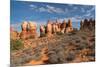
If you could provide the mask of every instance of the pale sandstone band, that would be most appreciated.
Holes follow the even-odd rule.
[[[46,25],[42,25],[41,23],[40,27],[40,38],[42,35],[46,35],[48,37],[54,36],[52,35],[60,32],[61,33],[68,33],[73,31],[72,21],[70,18],[66,23],[66,20],[63,20],[62,24],[61,22],[57,20],[54,22],[50,20],[49,19]],[[36,38],[38,34],[37,33],[37,27],[36,22],[30,22],[32,21],[27,22],[29,21],[24,21],[21,26],[21,30],[22,29],[21,33],[16,33],[16,36],[15,35],[15,33],[13,32],[11,32],[11,36],[13,36],[14,33],[14,37],[16,37],[18,36],[19,38],[23,39],[32,38]],[[80,30],[86,29],[90,29],[95,28],[95,20],[91,19],[87,20],[88,19],[84,19],[84,20],[80,22]]]

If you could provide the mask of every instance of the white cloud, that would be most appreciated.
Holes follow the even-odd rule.
[[[47,11],[44,7],[40,7],[39,10],[40,12],[44,12]]]
[[[71,18],[72,22],[80,22],[82,20],[80,18],[76,17],[71,17],[70,20]]]
[[[61,18],[59,19],[62,23],[63,20],[69,21],[67,20],[71,19],[73,23],[74,22],[79,22],[83,19],[80,17],[69,17],[65,18]]]
[[[40,6],[42,7],[37,7],[37,6],[32,4],[30,5],[29,5],[31,9],[36,9],[34,10],[42,12],[55,13],[63,13],[64,15],[65,11],[61,8],[56,7],[49,5],[44,6],[46,7]],[[67,13],[67,10],[66,11]]]
[[[55,7],[49,5],[45,6],[47,7],[48,12],[53,13],[64,13],[65,11],[63,9]]]
[[[95,11],[95,7],[93,7],[89,10],[87,10],[87,13],[89,13],[93,11]]]
[[[32,4],[28,5],[33,8],[33,7],[36,8],[36,6]]]
[[[35,5],[31,4],[28,6],[32,9],[36,9],[38,7]]]
[[[88,13],[84,15],[85,17],[89,17],[91,14],[92,13]]]

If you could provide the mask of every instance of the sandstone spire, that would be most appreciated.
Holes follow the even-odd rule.
[[[49,20],[48,19],[46,31],[47,32],[47,36],[51,36],[52,34],[52,22]]]
[[[24,21],[21,26],[22,30],[21,34],[20,35],[21,40],[22,39],[26,39],[27,37],[28,31],[27,33],[28,29],[28,25],[27,21]]]

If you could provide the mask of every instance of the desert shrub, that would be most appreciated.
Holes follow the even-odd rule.
[[[81,36],[82,39],[85,40],[88,38],[85,36]]]
[[[58,35],[63,35],[63,33],[59,32],[55,33]]]
[[[48,63],[53,64],[59,63],[58,62],[58,57],[56,53],[51,53],[53,54],[49,54],[49,58]]]
[[[34,36],[28,36],[30,37],[26,39],[32,39],[36,37]]]
[[[82,42],[79,40],[74,41],[77,43],[78,43]]]
[[[40,37],[46,37],[46,34],[42,33],[41,32]]]
[[[24,46],[21,40],[11,40],[10,43],[11,45],[10,46],[11,50],[18,50],[23,48]]]
[[[73,32],[77,32],[79,30],[77,28],[73,28]]]
[[[82,49],[83,49],[88,47],[88,43],[86,42],[82,42],[79,47]]]
[[[75,59],[75,54],[73,52],[69,52],[67,55],[66,59],[67,61],[71,61]]]
[[[70,36],[75,35],[77,33],[75,32],[71,32],[67,34]]]

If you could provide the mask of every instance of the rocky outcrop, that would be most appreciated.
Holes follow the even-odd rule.
[[[20,34],[16,31],[11,31],[10,34],[10,39],[15,40],[19,38],[18,34],[19,35]]]
[[[45,34],[45,30],[46,30],[44,25],[40,25],[40,37],[44,36]]]
[[[28,23],[29,27],[29,31],[28,29],[29,35],[29,37],[34,38],[38,37],[37,36],[37,31],[36,33],[37,27],[35,22],[31,22],[31,21]]]
[[[48,37],[52,36],[52,23],[49,19],[48,21],[46,29],[46,32]]]
[[[21,35],[20,33],[20,37],[21,39],[34,38],[37,36],[36,29],[37,28],[35,23],[31,22],[28,23],[27,21],[24,21],[21,26],[22,30]]]
[[[28,38],[28,22],[26,21],[24,21],[21,26],[22,31],[20,35],[20,38],[23,39]]]
[[[65,33],[68,33],[73,31],[72,23],[71,19],[69,19],[67,25],[66,26]]]
[[[94,21],[91,17],[91,19],[87,19],[81,20],[80,25],[80,30],[90,30],[90,31],[95,29],[95,19]]]
[[[53,23],[52,26],[52,33],[55,34],[57,30],[56,29],[56,23]]]
[[[64,20],[61,25],[60,28],[61,26],[61,33],[64,33],[66,28],[66,24],[67,24],[65,20]]]
[[[73,31],[72,22],[69,18],[68,23],[67,23],[65,19],[62,23],[60,21],[56,20],[56,22],[54,22],[50,20],[48,20],[46,27],[40,26],[40,38],[42,34],[43,36],[44,34],[50,37],[51,36],[54,34],[59,33],[68,33]]]

